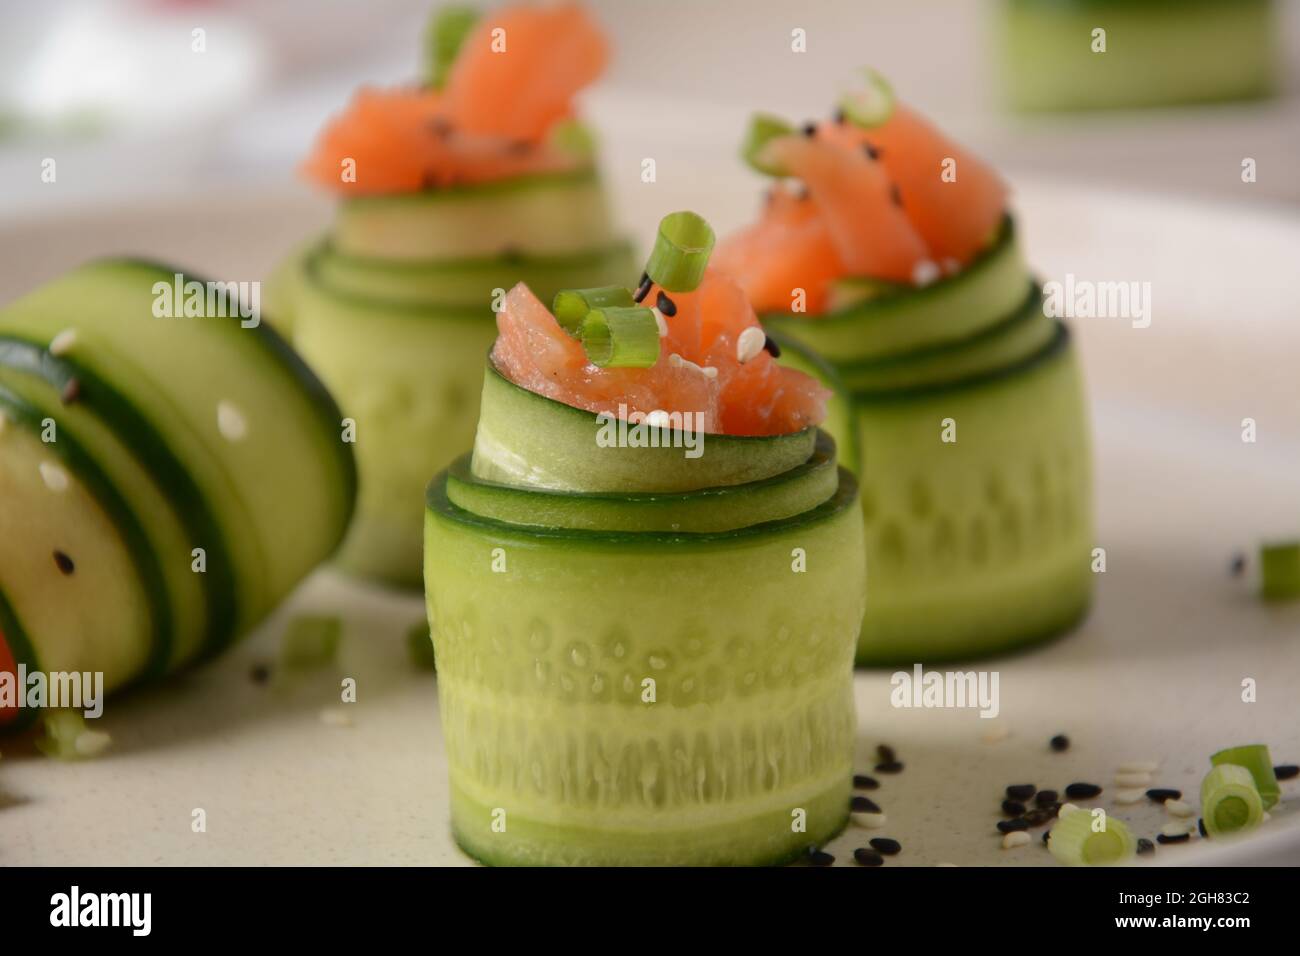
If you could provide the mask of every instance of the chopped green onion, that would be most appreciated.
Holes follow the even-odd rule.
[[[427,73],[430,86],[438,90],[444,85],[464,41],[478,21],[479,13],[473,7],[466,5],[455,5],[442,8],[430,22],[426,34],[426,48],[428,56]]]
[[[1251,775],[1262,800],[1263,810],[1271,809],[1280,800],[1280,788],[1277,781],[1268,747],[1261,744],[1255,745],[1243,745],[1219,751],[1210,757],[1212,766],[1235,765],[1245,768]]]
[[[611,307],[589,312],[583,320],[580,332],[583,346],[589,360],[598,367],[634,367],[647,368],[653,366],[658,359],[660,347],[659,327],[652,310],[642,307],[621,308]]]
[[[577,120],[568,119],[554,125],[548,135],[548,142],[558,150],[578,159],[589,159],[595,156],[597,143],[595,137],[589,126]]]
[[[688,292],[694,290],[702,280],[715,240],[714,232],[707,222],[695,212],[681,211],[669,214],[661,220],[654,246],[645,270],[650,279],[668,292]]]
[[[1261,575],[1262,579],[1261,596],[1267,600],[1287,600],[1300,598],[1300,542],[1280,542],[1262,545],[1260,553]]]
[[[436,671],[436,660],[429,626],[427,622],[422,620],[414,624],[408,629],[406,637],[408,652],[412,663],[417,669],[424,670]]]
[[[1262,822],[1264,811],[1262,799],[1251,772],[1245,767],[1236,764],[1224,763],[1214,767],[1203,780],[1201,787],[1202,819],[1207,833],[1216,837],[1255,828]]]
[[[631,308],[636,305],[631,290],[618,286],[607,286],[598,288],[567,290],[557,293],[553,301],[552,310],[561,327],[572,336],[578,336],[583,321],[589,312],[605,308]]]
[[[794,129],[784,120],[769,114],[758,113],[752,117],[742,144],[741,153],[743,159],[750,167],[763,174],[774,176],[785,176],[789,174],[784,168],[765,157],[765,148],[772,139],[795,134]]]
[[[838,104],[848,120],[858,126],[866,128],[878,127],[887,121],[892,115],[895,103],[892,87],[880,74],[873,70],[864,70],[867,79],[866,88],[844,95]]]
[[[1080,808],[1079,810],[1060,817],[1052,829],[1048,846],[1051,853],[1061,863],[1071,866],[1089,866],[1108,865],[1121,862],[1136,854],[1136,841],[1126,823],[1107,814],[1100,830],[1093,830],[1096,819],[1091,810]]]
[[[335,659],[341,636],[341,620],[337,617],[303,615],[291,620],[281,640],[280,661],[284,668],[291,671],[311,670],[325,666]]]
[[[37,739],[36,746],[49,757],[62,760],[72,760],[93,757],[104,751],[112,741],[106,732],[88,729],[82,711],[73,709],[54,709],[45,713],[43,719],[43,736]]]

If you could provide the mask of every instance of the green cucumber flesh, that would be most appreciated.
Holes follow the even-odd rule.
[[[1087,421],[1077,357],[1062,326],[1053,341],[1015,365],[956,382],[856,398],[861,441],[868,454],[861,485],[868,557],[867,606],[858,653],[859,664],[885,664],[952,659],[999,651],[1051,637],[1072,625],[1085,613],[1091,598],[1091,495]],[[956,442],[942,441],[945,418],[955,422]]]
[[[109,260],[87,265],[15,302],[0,313],[0,334],[47,348],[58,334],[74,329],[77,343],[63,361],[89,380],[104,384],[103,396],[116,393],[148,422],[149,429],[183,464],[219,521],[246,598],[240,623],[246,626],[261,617],[337,544],[351,514],[356,476],[350,446],[341,440],[341,414],[319,380],[266,324],[243,328],[238,317],[157,318],[153,313],[155,284],[172,285],[176,270],[142,261]],[[221,426],[223,412],[238,417],[235,438]],[[268,462],[294,462],[297,467],[269,468]]]
[[[0,387],[0,413],[5,417],[0,441],[0,586],[39,656],[41,666],[50,671],[103,672],[105,689],[116,689],[137,678],[160,673],[170,659],[169,607],[157,562],[134,516],[92,459],[66,434],[49,443],[42,440],[43,414],[16,395]]]
[[[853,476],[841,468],[835,496],[804,514],[724,532],[696,534],[528,528],[478,516],[451,503],[445,474],[430,485],[426,515],[426,594],[439,670],[439,697],[451,784],[453,830],[460,845],[480,860],[498,864],[761,864],[787,861],[836,834],[847,821],[854,729],[850,660],[863,606],[861,535]],[[792,563],[799,552],[807,559],[803,572]]]
[[[614,244],[617,240],[602,184],[592,169],[523,177],[497,182],[393,196],[356,197],[340,204],[332,231],[333,243],[340,253],[363,258],[424,261],[495,257],[504,254],[535,256],[567,256]]]
[[[1277,87],[1277,27],[1272,0],[1072,0],[1004,0],[1002,27],[1004,82],[1012,105],[1023,111],[1110,109],[1248,99],[1270,95]],[[1106,29],[1106,51],[1093,52],[1093,30]]]
[[[0,652],[4,652],[5,659],[13,662],[15,681],[20,667],[25,667],[29,674],[40,669],[38,658],[21,622],[18,618],[2,587],[0,587]],[[23,706],[12,710],[0,710],[0,733],[15,733],[28,729],[39,717],[39,710]]]
[[[1022,306],[1005,319],[959,342],[915,351],[903,355],[840,366],[839,373],[847,388],[857,395],[873,395],[898,392],[962,381],[1013,366],[1040,352],[1057,335],[1058,323],[1043,312],[1041,292],[1036,284],[1029,284]]]
[[[664,531],[694,533],[728,531],[762,522],[780,520],[810,511],[831,498],[838,487],[835,443],[823,432],[810,459],[780,475],[742,484],[669,494],[653,493],[593,493],[532,490],[486,481],[472,474],[468,454],[455,461],[448,470],[447,495],[452,504],[472,513],[517,525],[611,531]]]
[[[857,475],[862,465],[853,399],[843,379],[833,366],[802,344],[779,333],[769,332],[769,336],[779,348],[778,364],[801,371],[820,381],[832,394],[827,403],[827,415],[820,427],[834,439],[839,463]]]
[[[174,502],[187,499],[150,472],[121,435],[141,435],[128,428],[119,434],[99,414],[98,385],[79,385],[88,401],[61,402],[63,385],[74,377],[51,355],[25,343],[0,339],[0,387],[31,405],[43,419],[53,421],[59,439],[69,439],[93,459],[141,525],[151,554],[157,557],[171,609],[174,632],[169,669],[194,658],[204,649],[217,649],[228,641],[233,624],[235,599],[230,585],[234,574],[225,562],[224,548],[219,546],[206,556],[206,573],[197,575],[193,569],[192,549],[211,539],[196,529],[212,527],[203,519],[189,522]],[[157,455],[156,448],[144,452],[145,461]]]
[[[561,256],[523,256],[499,255],[486,258],[443,260],[424,262],[357,258],[340,252],[328,240],[313,249],[309,266],[317,282],[337,293],[385,302],[435,307],[489,311],[498,290],[508,290],[521,281],[548,303],[557,291],[572,288],[585,288],[604,281],[635,282],[636,268],[630,244],[622,241]]]
[[[809,459],[817,439],[816,427],[785,435],[753,437],[695,433],[693,438],[678,430],[647,428],[643,432],[656,435],[657,447],[610,445],[600,439],[618,428],[617,422],[603,421],[594,413],[556,401],[512,383],[489,360],[483,383],[480,418],[474,444],[472,471],[480,478],[505,484],[564,491],[637,492],[667,493],[746,483],[778,475]],[[688,446],[691,441],[699,441],[693,450]]]
[[[920,288],[911,288],[894,295],[882,295],[858,305],[831,313],[814,316],[771,312],[760,317],[766,327],[803,343],[837,367],[886,358],[962,341],[998,323],[1022,306],[1029,277],[1012,220],[1008,216],[989,248],[961,272]]]

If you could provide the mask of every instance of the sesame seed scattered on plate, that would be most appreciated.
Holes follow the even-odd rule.
[[[1171,837],[1176,837],[1182,835],[1187,835],[1194,826],[1189,820],[1183,819],[1175,819],[1164,824],[1159,831],[1162,836]]]
[[[1003,849],[1010,849],[1027,845],[1031,842],[1032,838],[1028,833],[1022,830],[1006,833],[1003,838],[1002,843]]]
[[[1154,773],[1159,767],[1158,761],[1140,760],[1122,762],[1116,770],[1121,773]]]
[[[1145,798],[1145,791],[1139,788],[1117,790],[1114,796],[1114,801],[1118,804],[1124,805],[1135,804],[1141,801]]]
[[[883,865],[884,859],[880,852],[874,849],[866,847],[862,847],[854,850],[854,860],[861,865],[876,867]]]
[[[1170,800],[1179,800],[1183,796],[1180,790],[1168,788],[1152,788],[1145,792],[1147,797],[1154,802],[1163,803]]]
[[[850,815],[854,823],[867,829],[879,829],[884,827],[887,822],[885,813],[862,813],[855,812]]]
[[[1058,734],[1050,739],[1049,743],[1050,749],[1056,752],[1062,752],[1070,748],[1070,740],[1065,734]]]
[[[1181,800],[1168,800],[1164,805],[1167,812],[1174,817],[1184,818],[1193,816],[1195,812],[1194,808],[1187,803]]]
[[[1151,774],[1144,772],[1126,772],[1116,774],[1114,781],[1117,786],[1124,788],[1144,788],[1151,783]]]
[[[1101,786],[1084,782],[1076,782],[1069,785],[1065,791],[1066,796],[1070,798],[1083,798],[1085,799],[1095,797],[1102,793],[1103,789]]]

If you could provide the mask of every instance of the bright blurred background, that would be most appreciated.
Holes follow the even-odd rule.
[[[587,101],[617,175],[636,176],[635,159],[648,154],[684,173],[698,160],[735,148],[749,113],[761,107],[797,119],[824,114],[861,64],[879,68],[905,97],[1015,177],[1025,175],[1231,200],[1300,203],[1300,0],[1279,0],[1275,9],[1280,92],[1273,99],[1205,107],[1025,116],[1008,111],[1000,85],[999,0],[592,0],[616,47],[613,68]],[[417,76],[423,27],[434,4],[421,0],[44,0],[38,3],[5,3],[0,19],[0,218],[60,206],[209,191],[297,189],[292,171],[318,128],[360,82],[401,83]],[[1243,192],[1239,164],[1246,155],[1258,161],[1258,182]],[[58,186],[41,182],[41,160],[58,159]],[[796,27],[807,31],[807,53],[791,53],[789,36]],[[196,29],[203,31],[204,53],[193,52]]]

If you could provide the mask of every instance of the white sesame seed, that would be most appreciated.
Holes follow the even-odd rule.
[[[38,467],[41,477],[48,489],[57,492],[63,492],[68,488],[69,480],[67,472],[59,465],[49,462],[41,462]]]
[[[667,337],[669,331],[667,323],[661,311],[656,307],[651,310],[654,316],[658,329],[659,337]]]
[[[679,354],[674,352],[669,355],[668,363],[670,367],[677,368],[682,367],[685,360]]]
[[[703,366],[701,371],[707,379],[713,380],[717,378],[718,374],[718,369],[713,366]]]
[[[76,344],[76,333],[74,329],[69,328],[62,331],[53,338],[48,346],[48,350],[51,355],[58,356],[64,355]]]
[[[1067,801],[1066,803],[1062,804],[1058,811],[1058,818],[1063,819],[1072,813],[1080,811],[1080,807]]]
[[[73,743],[74,750],[78,756],[87,757],[93,757],[105,751],[111,743],[111,738],[108,733],[96,730],[85,730],[77,735]]]
[[[859,812],[854,812],[850,814],[853,823],[868,829],[878,829],[884,827],[886,823],[886,817],[884,813]]]
[[[1190,817],[1195,814],[1195,810],[1187,803],[1181,800],[1167,800],[1164,805],[1167,812],[1172,816],[1182,818]]]
[[[652,427],[667,427],[672,423],[668,414],[665,410],[657,409],[648,413],[645,418],[645,423]]]
[[[342,707],[323,708],[319,713],[319,718],[321,722],[327,725],[339,727],[352,726],[352,720],[350,714]]]
[[[1179,819],[1168,822],[1159,829],[1161,834],[1168,837],[1176,837],[1190,832],[1190,829],[1194,826],[1189,820],[1183,819]]]
[[[226,400],[218,402],[217,411],[217,421],[218,429],[223,437],[232,442],[237,442],[246,437],[248,429],[247,423],[241,411],[232,403]]]
[[[914,267],[912,275],[913,283],[918,286],[926,286],[940,278],[942,273],[939,266],[931,260],[919,260]]]
[[[1124,789],[1116,791],[1114,797],[1115,803],[1123,805],[1135,804],[1143,800],[1145,796],[1145,791],[1140,788],[1134,788],[1132,789]]]
[[[1147,787],[1151,782],[1151,774],[1144,772],[1125,772],[1123,773],[1117,773],[1115,777],[1115,784],[1120,787],[1132,788],[1137,787]]]
[[[1032,838],[1028,832],[1020,830],[1010,832],[1004,835],[1002,842],[1003,849],[1010,849],[1027,845],[1031,842]]]
[[[766,341],[766,334],[760,327],[752,326],[742,330],[737,340],[737,358],[740,363],[744,364],[758,356],[764,349]]]
[[[981,736],[982,743],[993,744],[1000,742],[1009,736],[1009,728],[1002,722],[996,722],[988,727]]]
[[[1139,760],[1127,761],[1119,765],[1116,772],[1123,773],[1152,773],[1158,769],[1160,765],[1157,761]]]

